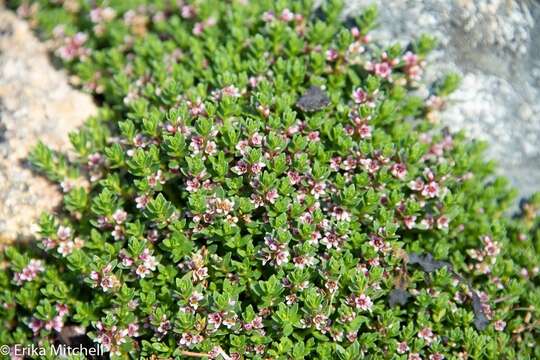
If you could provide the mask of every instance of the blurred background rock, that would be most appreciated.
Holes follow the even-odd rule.
[[[91,97],[70,87],[67,74],[54,68],[50,62],[46,46],[37,40],[25,22],[19,19],[11,12],[0,7],[0,244],[16,239],[25,240],[32,236],[32,225],[43,211],[51,211],[62,200],[57,187],[31,171],[26,160],[28,153],[40,140],[56,149],[66,149],[68,145],[68,133],[74,130],[96,111]]]

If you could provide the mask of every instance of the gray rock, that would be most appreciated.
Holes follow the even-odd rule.
[[[373,39],[389,43],[396,41],[404,44],[423,33],[433,34],[438,38],[440,46],[431,56],[425,79],[429,82],[441,77],[445,72],[452,71],[460,73],[463,78],[462,86],[451,97],[451,103],[441,115],[441,122],[454,130],[463,130],[473,138],[485,140],[490,144],[487,155],[498,162],[500,174],[506,175],[523,197],[540,190],[540,104],[537,100],[540,94],[540,4],[530,0],[349,0],[347,12],[353,15],[366,6],[375,3],[379,9],[379,27],[373,33]]]

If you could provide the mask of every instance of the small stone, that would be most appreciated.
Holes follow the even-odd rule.
[[[478,295],[471,287],[472,296],[472,300],[474,316],[474,322],[475,328],[479,331],[481,331],[485,329],[489,323],[489,321],[486,316],[483,309],[482,304]]]
[[[412,295],[404,289],[397,288],[395,289],[394,289],[390,292],[388,302],[390,307],[393,307],[397,305],[403,306],[406,305]]]
[[[434,259],[432,253],[422,254],[412,253],[408,255],[408,263],[412,265],[419,265],[423,271],[430,273],[445,267],[449,270],[452,270],[452,266],[449,262],[436,260]]]
[[[324,108],[330,104],[330,100],[325,92],[318,87],[312,86],[307,90],[305,94],[301,96],[296,105],[304,112],[312,112],[320,110]]]

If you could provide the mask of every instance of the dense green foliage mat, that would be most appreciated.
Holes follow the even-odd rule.
[[[129,0],[93,1],[59,0],[10,3],[53,47],[57,59],[72,72],[74,82],[94,95],[101,104],[100,114],[71,136],[74,151],[68,157],[38,144],[30,158],[36,168],[61,186],[65,194],[61,210],[40,218],[38,246],[7,248],[0,277],[0,341],[4,344],[75,344],[82,339],[100,343],[113,358],[182,358],[198,356],[227,359],[519,359],[540,358],[540,322],[538,197],[522,204],[519,217],[507,216],[514,196],[505,179],[494,176],[494,165],[483,158],[483,145],[437,126],[437,113],[449,104],[445,97],[458,86],[459,78],[450,74],[433,85],[427,98],[416,94],[428,53],[435,45],[434,39],[423,35],[406,46],[383,47],[371,41],[368,34],[376,22],[376,9],[368,8],[356,19],[342,19],[342,6],[334,0],[317,9],[310,1],[157,1]]]

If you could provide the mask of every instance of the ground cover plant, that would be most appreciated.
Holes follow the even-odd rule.
[[[484,161],[482,144],[437,127],[437,115],[460,80],[451,74],[432,85],[428,98],[415,95],[428,52],[436,45],[430,36],[421,36],[406,46],[383,47],[370,40],[369,32],[376,23],[376,9],[368,8],[356,18],[343,20],[341,3],[333,0],[316,9],[312,1],[59,1],[10,2],[54,47],[54,54],[73,75],[73,82],[96,96],[102,112],[71,137],[73,153],[57,154],[39,143],[31,155],[33,165],[61,187],[65,196],[61,210],[41,217],[37,246],[7,248],[0,275],[0,341],[4,344],[51,344],[90,340],[103,346],[110,358],[331,359],[524,359],[540,357],[540,320],[538,196],[522,203],[518,216],[507,216],[514,194],[505,179],[494,176],[494,163]]]

